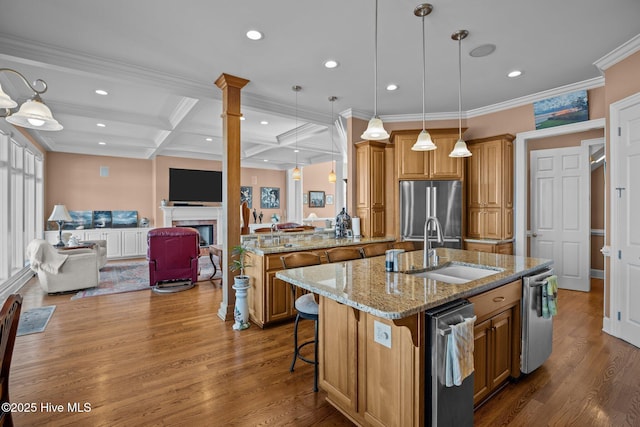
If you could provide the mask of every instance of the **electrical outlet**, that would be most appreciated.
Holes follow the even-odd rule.
[[[374,341],[386,347],[391,348],[391,328],[389,325],[382,323],[378,321],[374,321]]]

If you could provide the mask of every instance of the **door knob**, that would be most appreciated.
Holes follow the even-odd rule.
[[[532,233],[532,237],[537,237],[538,236],[537,233],[533,232],[535,233]]]

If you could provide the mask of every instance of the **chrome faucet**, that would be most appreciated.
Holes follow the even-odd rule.
[[[424,242],[423,246],[424,250],[424,261],[423,259],[424,268],[427,268],[438,265],[438,257],[435,250],[431,248],[431,244],[430,242],[428,233],[429,229],[429,224],[432,223],[435,225],[437,238],[437,242],[441,244],[444,243],[444,239],[441,227],[439,220],[435,217],[430,217],[425,221],[424,230]]]

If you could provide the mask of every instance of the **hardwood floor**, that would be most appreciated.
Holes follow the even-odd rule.
[[[17,426],[47,425],[134,426],[164,425],[251,426],[261,425],[322,426],[350,426],[350,422],[327,403],[323,392],[313,393],[313,366],[298,362],[294,374],[288,371],[292,353],[292,322],[263,330],[254,325],[246,331],[235,332],[215,315],[221,299],[221,290],[208,282],[201,282],[194,289],[176,294],[160,295],[145,291],[70,300],[71,295],[45,296],[34,278],[23,290],[24,309],[55,303],[57,307],[45,333],[17,337],[10,381],[10,400],[15,403],[37,403],[36,413],[14,413],[14,420]],[[602,333],[602,283],[596,280],[590,294],[560,291],[559,300],[560,313],[554,324],[554,350],[552,356],[540,369],[510,385],[475,413],[475,426],[519,425],[640,425],[640,354],[636,347]],[[90,412],[68,412],[67,403],[90,403]],[[63,412],[47,412],[40,407],[47,403],[65,406]],[[312,334],[312,322],[301,322],[301,333],[310,338]]]

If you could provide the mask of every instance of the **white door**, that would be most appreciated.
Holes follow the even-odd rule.
[[[531,256],[536,257],[553,259],[559,287],[572,290],[590,291],[590,172],[587,146],[531,151],[531,174]]]
[[[612,137],[612,160],[615,164],[615,170],[612,166],[612,192],[611,196],[613,213],[612,219],[615,223],[615,240],[611,259],[612,265],[612,278],[618,294],[616,312],[610,314],[612,318],[619,321],[620,337],[636,346],[640,347],[640,227],[638,220],[640,213],[640,101],[619,111],[619,135],[616,142]]]

